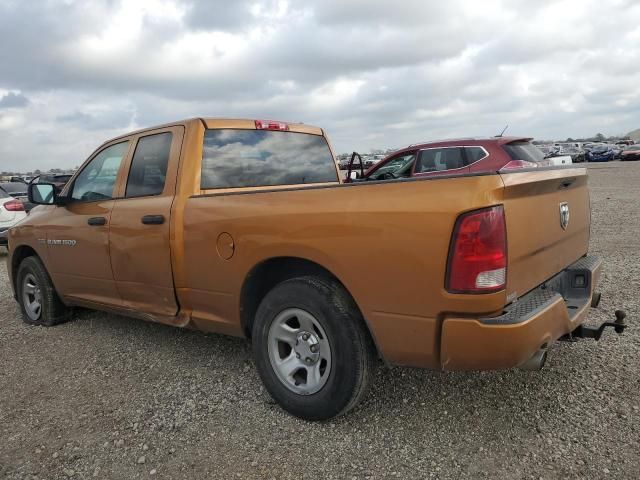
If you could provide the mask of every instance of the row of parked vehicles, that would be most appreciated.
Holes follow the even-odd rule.
[[[615,160],[636,160],[640,159],[640,145],[635,145],[633,140],[624,140],[616,143],[555,143],[551,145],[538,145],[538,147],[545,156],[545,158],[571,157],[572,163],[589,162],[605,162]]]

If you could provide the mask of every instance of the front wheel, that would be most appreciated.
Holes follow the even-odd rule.
[[[331,280],[318,277],[302,277],[288,280],[278,285],[265,296],[258,309],[253,327],[253,349],[258,371],[266,388],[274,399],[289,413],[307,420],[324,420],[347,412],[356,406],[365,395],[373,375],[377,361],[373,343],[356,306],[342,286]]]
[[[16,280],[16,285],[18,300],[20,304],[24,322],[33,325],[52,326],[63,322],[69,319],[71,315],[71,309],[65,306],[58,297],[52,282],[44,266],[39,258],[32,256],[23,260],[18,269]]]

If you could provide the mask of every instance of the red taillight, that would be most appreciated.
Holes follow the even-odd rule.
[[[529,168],[537,168],[539,164],[523,160],[511,160],[504,166],[503,166],[501,170],[509,170]]]
[[[8,211],[23,211],[25,210],[23,204],[18,200],[13,200],[4,204],[4,208]]]
[[[452,293],[487,293],[494,292],[504,289],[506,284],[507,257],[506,228],[503,207],[500,205],[463,214],[457,220],[454,230],[449,255],[446,285],[447,290]]]
[[[263,130],[268,130],[287,131],[289,130],[289,126],[287,123],[274,121],[262,120],[256,120],[255,125],[256,129]]]

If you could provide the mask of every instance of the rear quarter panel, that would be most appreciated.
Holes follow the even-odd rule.
[[[257,264],[274,257],[298,257],[316,262],[332,272],[350,292],[363,313],[385,358],[393,363],[436,367],[438,363],[439,317],[445,311],[465,313],[494,312],[504,306],[505,292],[486,295],[452,295],[443,290],[451,232],[457,216],[463,211],[501,203],[503,186],[499,175],[450,178],[436,178],[375,184],[359,183],[320,188],[304,188],[273,191],[230,193],[206,196],[195,195],[187,200],[184,212],[184,275],[177,286],[183,298],[188,299],[194,318],[210,322],[214,330],[240,334],[239,295],[247,275]],[[217,240],[224,232],[233,238],[236,253],[226,261],[218,253]]]

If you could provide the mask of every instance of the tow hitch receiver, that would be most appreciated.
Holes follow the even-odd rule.
[[[600,339],[606,327],[612,327],[617,334],[622,334],[628,325],[625,323],[626,313],[621,310],[615,310],[615,316],[616,318],[614,322],[604,322],[597,327],[593,327],[582,325],[579,326],[570,333],[559,338],[560,341],[567,341],[574,342],[581,338],[592,338],[597,341]]]

